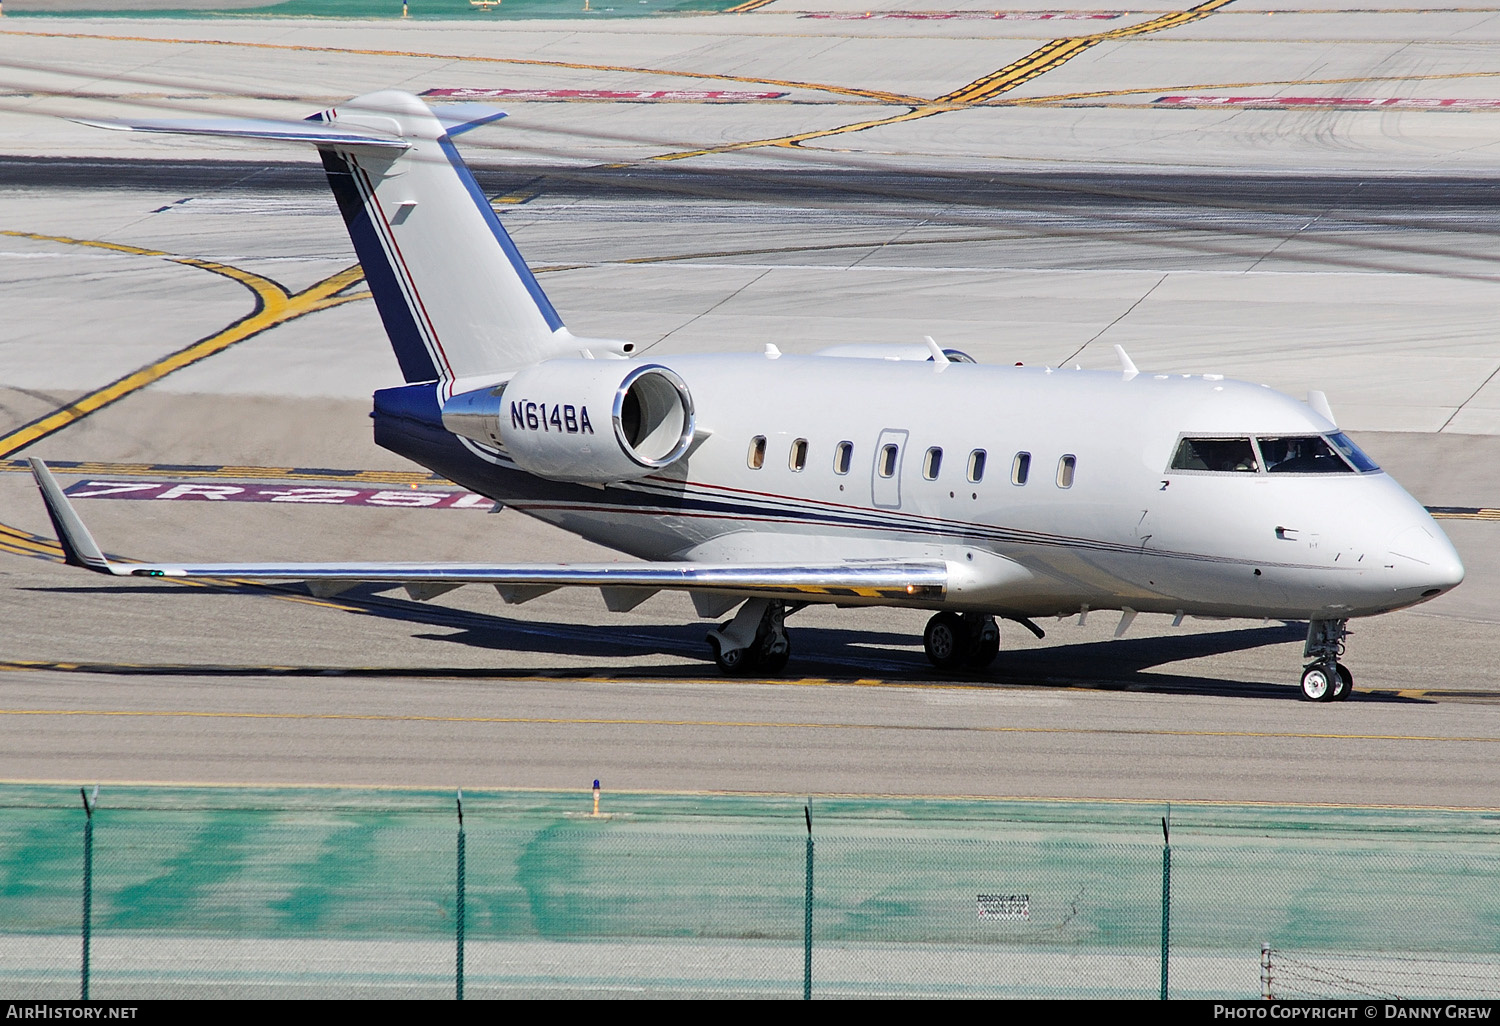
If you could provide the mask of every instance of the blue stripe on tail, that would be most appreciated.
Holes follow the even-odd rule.
[[[354,179],[354,172],[348,161],[334,152],[320,147],[319,151],[330,186],[347,227],[372,295],[406,382],[424,382],[436,380],[439,375],[405,295]]]
[[[565,326],[512,241],[492,207],[459,154],[450,137],[445,135],[438,141],[459,179],[465,187],[511,265],[531,296],[549,329],[555,331]]]

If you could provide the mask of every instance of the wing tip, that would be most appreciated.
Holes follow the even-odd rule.
[[[111,573],[110,564],[70,503],[43,460],[36,457],[27,457],[28,461],[67,564],[103,573]]]

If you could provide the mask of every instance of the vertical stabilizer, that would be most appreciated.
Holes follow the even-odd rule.
[[[577,356],[582,345],[570,335],[458,153],[450,136],[475,125],[446,124],[417,97],[396,90],[366,95],[311,117],[339,131],[394,137],[407,144],[403,149],[318,144],[327,175],[404,375],[409,382],[494,376],[553,356]],[[504,116],[495,110],[479,122]]]
[[[450,395],[456,379],[496,380],[521,367],[560,356],[624,356],[634,348],[618,340],[576,339],[565,327],[453,145],[452,136],[505,116],[502,111],[476,104],[440,105],[436,112],[417,97],[397,90],[365,95],[297,122],[239,118],[191,119],[81,120],[85,124],[118,130],[232,137],[316,145],[406,381],[439,381]]]

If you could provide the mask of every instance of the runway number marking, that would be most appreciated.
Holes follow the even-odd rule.
[[[1273,109],[1320,108],[1351,109],[1411,109],[1416,110],[1449,109],[1463,110],[1478,109],[1500,109],[1500,99],[1492,98],[1360,97],[1167,95],[1159,97],[1151,102],[1166,106],[1189,107],[1244,107]]]
[[[881,12],[821,12],[800,14],[803,19],[838,20],[1003,20],[1028,21],[1067,20],[1112,20],[1121,17],[1126,12],[1118,11],[885,11]]]
[[[424,91],[421,96],[445,100],[457,100],[506,99],[520,101],[549,100],[601,101],[741,102],[778,99],[789,95],[786,91],[674,90],[549,89],[465,88],[435,88]]]
[[[167,481],[136,482],[85,480],[74,484],[65,490],[70,497],[80,499],[118,499],[160,501],[208,501],[261,502],[359,506],[489,510],[494,501],[472,492],[454,490],[351,488],[304,486],[269,487],[257,485],[202,484]]]

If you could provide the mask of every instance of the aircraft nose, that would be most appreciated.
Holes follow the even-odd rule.
[[[1425,524],[1412,524],[1393,534],[1388,546],[1390,562],[1401,575],[1403,588],[1419,588],[1422,598],[1430,598],[1456,587],[1464,579],[1465,570],[1457,552],[1447,537],[1436,524],[1430,521]]]

